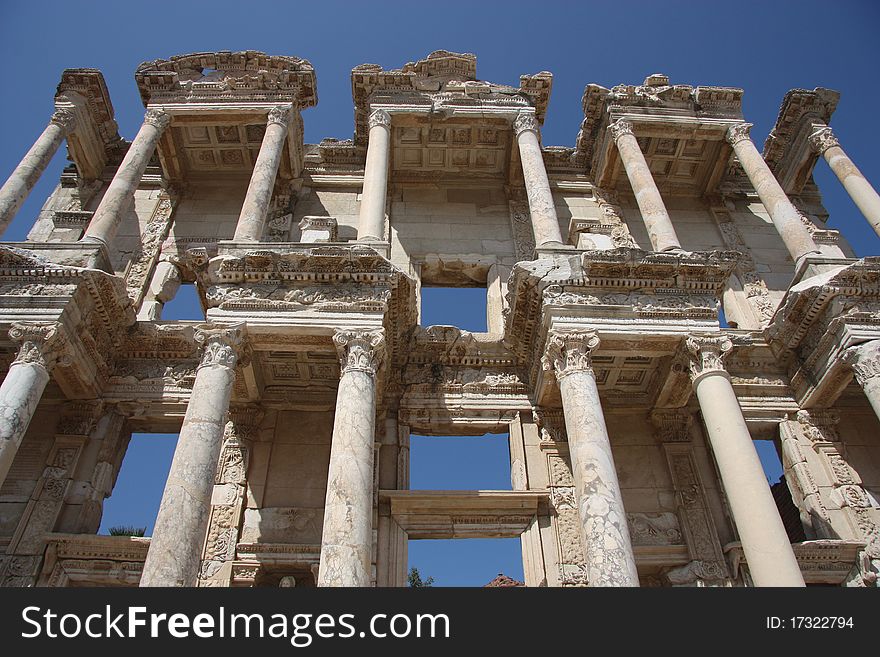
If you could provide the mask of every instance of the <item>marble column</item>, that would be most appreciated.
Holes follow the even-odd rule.
[[[385,241],[385,215],[388,178],[391,126],[391,118],[387,111],[379,109],[371,112],[369,119],[369,133],[358,229],[358,240],[367,241]]]
[[[83,237],[85,241],[97,242],[109,245],[114,237],[125,214],[133,204],[134,196],[143,175],[154,153],[161,135],[170,122],[170,117],[163,109],[148,109],[141,127],[125,155],[95,212]]]
[[[807,254],[820,252],[801,219],[801,215],[788,198],[749,136],[752,123],[740,123],[730,127],[726,134],[727,141],[733,146],[736,156],[753,186],[792,258],[796,263]]]
[[[293,114],[292,106],[279,106],[273,108],[268,112],[266,129],[242,207],[234,236],[234,241],[260,241],[265,227],[273,191]]]
[[[76,115],[71,109],[63,108],[55,111],[45,129],[0,189],[0,236],[5,231],[64,140],[76,128]]]
[[[628,179],[631,185],[654,251],[680,250],[681,246],[670,217],[633,131],[633,125],[630,121],[619,119],[609,126],[610,134],[616,145]]]
[[[196,586],[211,508],[211,499],[235,375],[235,368],[242,354],[244,343],[243,325],[223,327],[204,327],[196,330],[196,340],[205,346],[196,376],[165,487],[140,583],[142,587],[179,586]]]
[[[543,362],[544,369],[555,373],[560,388],[582,537],[589,586],[604,587],[634,587],[640,585],[616,470],[592,364],[592,355],[599,345],[599,338],[595,329],[562,333],[551,332]]]
[[[686,346],[690,356],[690,374],[723,485],[741,541],[752,579],[757,586],[777,586],[800,587],[805,583],[769,487],[766,477],[723,361],[732,348],[732,342],[721,334],[695,335],[687,339]]]
[[[534,112],[520,112],[513,123],[519,150],[528,201],[532,227],[534,233],[536,248],[562,246],[562,240],[557,213],[544,163],[538,136],[539,127]]]
[[[334,342],[340,354],[341,376],[338,390],[332,439],[325,505],[318,585],[322,587],[362,587],[371,585],[371,565],[374,443],[376,415],[376,377],[384,352],[384,329],[369,330],[336,331]]]
[[[826,126],[819,126],[809,137],[810,146],[817,154],[822,155],[847,192],[878,235],[880,235],[880,196],[841,147],[831,128]]]
[[[862,344],[848,348],[843,355],[843,361],[851,366],[856,380],[863,389],[868,400],[878,417],[880,419],[880,340],[873,340]]]
[[[10,338],[21,345],[0,387],[0,486],[4,482],[20,445],[50,377],[50,373],[63,354],[64,342],[59,323],[18,323],[13,324],[9,332]]]

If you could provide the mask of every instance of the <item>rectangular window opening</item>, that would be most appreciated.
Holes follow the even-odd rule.
[[[178,434],[150,433],[132,433],[125,455],[111,495],[104,503],[102,519],[98,533],[103,534],[151,536],[170,469],[173,456],[177,444]]]
[[[511,490],[509,434],[487,434],[483,436],[430,436],[412,435],[410,443],[410,489],[415,490]]]
[[[478,287],[421,287],[421,326],[425,327],[435,325],[448,325],[472,332],[488,332],[487,315],[488,295],[486,286]]]
[[[195,283],[182,283],[174,297],[163,305],[161,319],[166,320],[189,320],[204,321],[206,316]]]
[[[444,587],[495,587],[524,585],[521,539],[515,538],[428,539],[428,540],[408,540],[408,586],[418,586],[413,569],[423,586]]]

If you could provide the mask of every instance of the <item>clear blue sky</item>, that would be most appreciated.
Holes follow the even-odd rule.
[[[3,101],[0,106],[0,179],[5,179],[45,126],[52,109],[53,92],[65,67],[95,67],[104,71],[122,136],[132,139],[144,113],[132,75],[140,61],[197,51],[256,49],[275,54],[292,54],[311,60],[317,71],[319,105],[304,112],[306,141],[352,136],[353,116],[349,75],[351,68],[366,61],[396,68],[438,49],[475,52],[478,57],[478,78],[517,86],[519,74],[550,70],[556,77],[542,140],[548,145],[573,145],[582,117],[580,99],[586,84],[640,83],[648,73],[663,72],[675,83],[725,85],[745,88],[744,110],[759,148],[774,122],[783,96],[789,88],[826,86],[843,92],[832,125],[847,152],[871,181],[880,184],[876,109],[880,104],[880,85],[876,84],[880,3],[811,1],[667,2],[457,2],[432,3],[396,2],[345,3],[332,0],[315,3],[263,2],[251,6],[218,0],[211,3],[155,0],[149,3],[28,1],[5,0],[0,7],[0,56],[4,62]],[[517,577],[518,544],[474,549],[459,541],[455,549],[470,549],[474,559],[439,544],[440,555],[413,541],[414,563],[443,584],[482,584],[501,570]],[[484,487],[508,487],[506,447],[498,439],[484,439],[486,453],[474,458],[473,443],[459,449],[433,439],[414,439],[413,487],[422,487],[421,459],[434,470],[458,476],[466,465],[486,474]],[[815,174],[831,216],[831,227],[841,230],[861,256],[880,252],[880,242],[822,161]],[[4,238],[22,240],[64,165],[63,151],[54,161]],[[484,322],[482,305],[453,305],[438,299],[434,305],[438,316],[423,323],[451,323],[477,330]],[[164,484],[164,474],[147,476],[132,504],[131,522],[148,512],[136,507]],[[148,463],[152,452],[159,470],[170,462],[169,441],[156,438],[154,445],[165,444],[124,465]]]

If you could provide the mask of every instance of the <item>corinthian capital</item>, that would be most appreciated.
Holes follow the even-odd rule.
[[[727,355],[732,350],[733,344],[727,336],[713,334],[705,335],[693,334],[686,339],[686,346],[690,356],[690,374],[692,381],[706,374],[717,372],[726,373],[723,362]]]
[[[144,123],[154,126],[160,130],[164,130],[170,122],[171,118],[163,109],[152,108],[145,111]]]
[[[212,326],[208,325],[197,328],[195,334],[195,341],[203,345],[203,352],[200,367],[215,365],[220,365],[230,368],[234,368],[246,350],[244,324],[238,324],[229,326]]]
[[[829,148],[840,145],[838,140],[830,127],[824,126],[816,129],[809,137],[809,143],[812,150],[817,154],[822,155]]]
[[[726,139],[732,146],[739,142],[750,138],[750,131],[754,124],[743,122],[730,126],[726,133]]]
[[[67,107],[63,107],[56,110],[51,117],[50,122],[62,128],[67,135],[76,129],[77,121],[76,112],[71,108]]]
[[[634,127],[632,122],[624,119],[620,119],[609,125],[609,131],[614,142],[617,143],[620,138],[625,135],[634,135]]]
[[[24,363],[40,365],[48,370],[64,358],[65,341],[59,323],[13,323],[9,331],[9,337],[21,345],[12,363]]]
[[[598,348],[600,341],[596,330],[587,330],[564,332],[554,331],[550,333],[547,346],[542,361],[543,369],[554,372],[558,380],[574,372],[592,372],[592,352]]]
[[[875,340],[860,345],[848,348],[843,354],[842,360],[851,366],[856,379],[861,386],[865,386],[870,380],[880,376],[880,340]]]
[[[292,106],[288,105],[276,106],[269,110],[267,116],[267,125],[277,124],[285,128],[288,126],[293,113]]]
[[[385,350],[385,340],[384,329],[377,329],[373,330],[338,330],[332,338],[339,355],[342,374],[358,371],[374,376],[378,370],[383,358]]]
[[[380,109],[376,109],[370,113],[368,121],[369,128],[380,126],[387,128],[389,128],[391,124],[391,116],[387,111]]]
[[[513,128],[516,135],[519,136],[522,132],[527,131],[538,132],[538,123],[535,114],[532,112],[525,112],[521,111],[517,115],[513,123]]]

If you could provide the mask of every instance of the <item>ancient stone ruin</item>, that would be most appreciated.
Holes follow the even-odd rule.
[[[351,70],[355,136],[304,144],[302,110],[318,104],[315,71],[307,60],[250,51],[191,54],[143,63],[134,74],[147,113],[132,142],[120,137],[104,78],[96,69],[64,70],[48,125],[0,191],[0,226],[6,228],[54,153],[66,142],[70,161],[24,242],[0,242],[0,484],[0,583],[7,586],[404,586],[408,539],[519,537],[526,586],[875,586],[880,562],[880,259],[859,257],[827,220],[812,170],[823,157],[876,231],[880,232],[880,200],[828,128],[839,94],[823,88],[788,92],[762,154],[751,140],[738,88],[681,85],[657,73],[639,84],[585,87],[582,123],[573,146],[542,145],[541,128],[551,95],[551,72],[521,76],[518,87],[479,80],[474,55],[440,51],[391,71],[368,63]],[[409,489],[409,436],[477,435],[509,433],[511,490],[428,491]],[[112,493],[131,432],[180,432],[152,537],[97,536],[104,500]],[[488,331],[420,325],[421,289],[432,286],[485,288]],[[205,321],[163,321],[163,305],[186,283],[196,284]],[[771,493],[753,441],[774,441],[784,465],[784,490]]]

